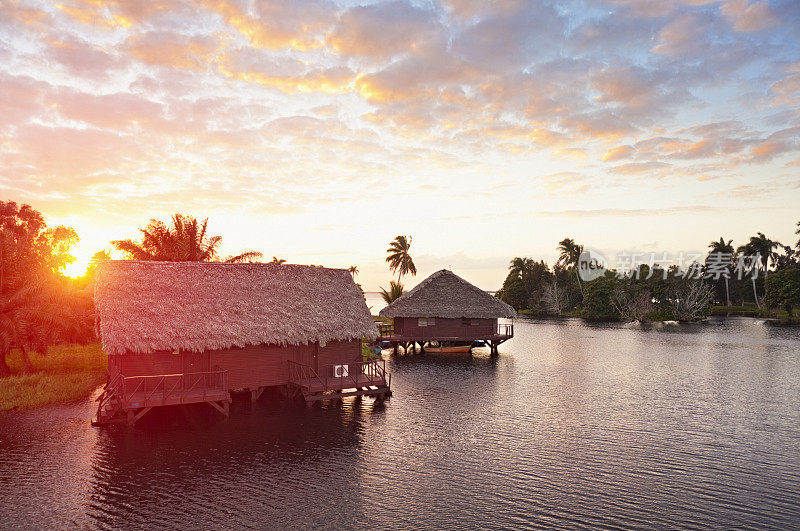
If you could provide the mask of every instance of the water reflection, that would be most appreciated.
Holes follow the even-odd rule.
[[[360,481],[358,461],[364,414],[380,414],[380,410],[371,407],[365,412],[365,404],[356,400],[307,408],[292,402],[264,399],[249,410],[249,405],[238,406],[228,421],[219,422],[210,417],[208,409],[190,408],[178,422],[169,422],[166,410],[149,417],[137,430],[115,429],[104,430],[98,441],[92,461],[93,476],[88,514],[99,523],[113,527],[125,525],[167,526],[186,517],[191,522],[199,515],[203,526],[248,526],[263,519],[269,513],[271,523],[277,526],[313,524],[325,507],[319,500],[351,496]],[[336,514],[324,514],[330,525],[337,525]],[[306,502],[298,507],[297,498],[306,498]],[[340,516],[348,519],[359,515],[349,514]]]
[[[395,394],[382,408],[369,399],[354,399],[308,408],[265,395],[255,407],[239,403],[225,422],[208,407],[149,414],[135,430],[90,428],[90,401],[0,416],[0,528],[22,523],[30,527],[392,527],[558,526],[677,527],[693,526],[786,528],[800,520],[800,329],[767,327],[761,321],[732,319],[698,326],[586,324],[579,320],[549,321],[519,320],[515,338],[502,346],[496,359],[479,350],[474,357],[452,354],[398,355],[390,359]]]

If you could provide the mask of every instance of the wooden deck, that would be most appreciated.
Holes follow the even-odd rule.
[[[499,345],[512,338],[514,334],[513,324],[498,324],[493,333],[478,333],[470,334],[468,327],[463,334],[456,336],[438,333],[434,330],[415,331],[414,333],[395,333],[393,325],[389,324],[379,324],[379,341],[390,342],[396,353],[399,346],[403,346],[404,350],[415,349],[418,343],[421,351],[425,351],[425,345],[433,343],[459,343],[475,341],[485,341],[493,354],[497,354]]]
[[[308,402],[312,402],[318,400],[348,396],[374,396],[382,398],[391,394],[390,387],[390,378],[387,374],[384,360],[374,360],[369,362],[344,364],[348,372],[339,376],[322,376],[312,367],[289,361],[290,376],[289,380],[290,386]],[[319,372],[326,375],[333,374],[334,368],[338,365],[328,365],[320,368]]]
[[[213,389],[193,389],[193,390],[181,393],[174,393],[163,390],[152,392],[138,391],[125,396],[122,405],[124,409],[137,409],[137,408],[186,404],[228,400],[229,396],[228,390]]]
[[[203,372],[141,376],[127,376],[119,375],[107,384],[103,392],[98,398],[97,420],[92,423],[98,425],[117,422],[126,422],[132,425],[153,407],[199,403],[207,403],[227,416],[231,399],[227,387],[227,371],[209,371]]]

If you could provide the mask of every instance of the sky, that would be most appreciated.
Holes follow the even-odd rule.
[[[558,241],[565,237],[606,253],[702,251],[721,235],[739,245],[759,230],[784,243],[794,243],[800,193],[800,1],[625,0],[557,2],[510,0],[345,1],[241,0],[62,0],[58,2],[4,1],[0,1],[0,198],[33,205],[52,224],[72,225],[80,236],[70,273],[79,275],[94,252],[110,248],[110,240],[135,237],[151,217],[166,220],[176,211],[209,220],[209,232],[223,236],[222,254],[252,249],[296,263],[359,268],[357,280],[368,292],[387,285],[391,275],[384,261],[388,244],[397,234],[411,235],[418,276],[404,281],[410,287],[438,269],[448,268],[489,291],[500,287],[512,256],[526,256],[554,263]]]

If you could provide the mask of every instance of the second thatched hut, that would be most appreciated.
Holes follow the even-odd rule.
[[[513,337],[513,322],[500,323],[498,319],[514,319],[517,314],[512,307],[448,270],[443,269],[432,274],[415,287],[380,311],[380,316],[393,318],[393,326],[382,328],[382,339],[391,343],[396,350],[399,345],[407,349],[418,344],[423,349],[432,345],[441,349],[462,347],[469,350],[475,341],[483,341],[488,344],[493,354],[497,353],[499,345]]]

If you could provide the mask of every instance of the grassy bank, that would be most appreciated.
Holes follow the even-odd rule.
[[[26,375],[21,373],[23,363],[21,353],[13,350],[7,361],[14,375],[0,379],[0,411],[28,408],[53,403],[63,402],[87,396],[104,380],[107,363],[107,358],[98,342],[87,345],[63,345],[51,347],[47,356],[43,357],[37,354],[29,354],[34,371]]]

